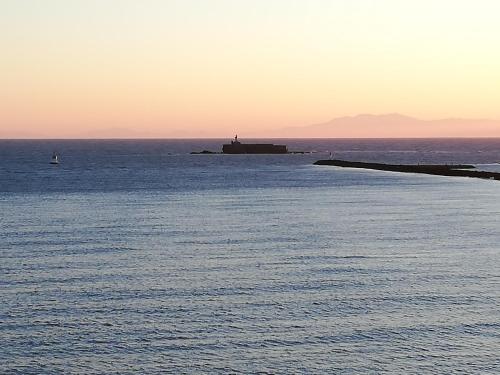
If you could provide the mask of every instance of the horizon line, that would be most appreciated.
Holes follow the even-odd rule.
[[[292,140],[297,139],[303,139],[318,140],[322,139],[327,140],[335,140],[339,139],[346,140],[388,140],[386,139],[403,140],[411,139],[418,140],[443,139],[500,139],[500,136],[479,136],[475,137],[465,136],[461,137],[457,136],[427,137],[278,137],[272,136],[274,137],[238,137],[244,139],[288,139]],[[97,141],[102,140],[210,140],[233,139],[232,137],[134,137],[127,137],[123,138],[117,137],[108,137],[106,138],[0,138],[0,141],[36,141],[40,140],[51,141],[72,141],[76,140],[78,141],[93,140]]]

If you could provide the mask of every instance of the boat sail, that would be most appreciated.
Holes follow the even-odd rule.
[[[57,153],[55,152],[54,152],[51,159],[50,164],[59,164],[59,157]]]

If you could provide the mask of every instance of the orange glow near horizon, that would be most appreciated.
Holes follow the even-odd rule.
[[[383,114],[396,112],[426,120],[455,117],[500,119],[497,100],[500,96],[500,28],[497,17],[500,12],[500,3],[493,0],[451,0],[431,1],[381,0],[325,1],[274,0],[266,1],[244,0],[147,0],[139,2],[130,0],[20,1],[2,2],[0,16],[0,80],[0,138],[201,137],[227,137],[237,132],[243,136],[289,136],[287,128],[326,122],[337,117],[367,113]],[[471,126],[460,133],[469,136],[500,136],[500,127],[490,126],[486,133]],[[427,136],[455,135],[459,126],[449,123],[449,131],[428,129]],[[352,135],[372,137],[383,134],[365,130],[360,134],[345,129],[333,135],[342,137]],[[416,128],[409,127],[393,134],[400,136],[414,136],[424,134]]]

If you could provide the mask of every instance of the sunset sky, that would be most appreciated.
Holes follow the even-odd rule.
[[[191,137],[246,135],[265,135],[268,130],[326,122],[332,118],[367,113],[380,114],[396,112],[426,120],[454,117],[500,119],[500,0],[129,0],[0,0],[0,137]]]

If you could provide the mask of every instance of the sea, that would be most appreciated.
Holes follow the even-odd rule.
[[[193,155],[190,151],[220,151],[223,139],[183,140],[0,140],[0,374],[500,374],[500,181],[401,173],[313,165],[315,160],[333,158],[361,161],[400,163],[470,163],[482,170],[500,171],[500,139],[296,139],[266,140],[304,153],[280,155]],[[53,152],[59,153],[60,165],[49,164]]]

